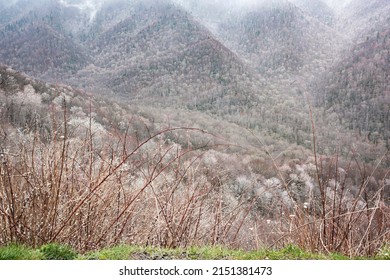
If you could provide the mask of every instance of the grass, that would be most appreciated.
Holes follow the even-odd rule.
[[[42,254],[45,260],[71,260],[76,258],[77,254],[71,247],[67,245],[63,245],[54,243],[50,243],[50,244],[43,245],[39,250]]]
[[[380,249],[378,255],[377,253],[378,258],[386,260],[390,260],[390,244],[387,244]]]
[[[35,250],[23,245],[16,244],[12,244],[4,247],[0,247],[0,260],[38,260],[43,259],[43,255],[38,251],[40,250]]]
[[[47,244],[35,249],[23,245],[13,244],[6,246],[0,248],[0,260],[69,260],[73,259],[80,260],[176,260],[180,259],[185,260],[261,260],[265,259],[272,260],[350,260],[349,257],[336,253],[325,254],[321,253],[313,253],[303,250],[295,245],[290,245],[278,250],[265,249],[253,251],[234,250],[218,246],[195,247],[170,249],[164,248],[129,245],[124,244],[96,251],[93,251],[82,254],[77,253],[67,245],[55,244]],[[368,258],[358,257],[352,259],[367,260],[390,260],[390,245],[385,245],[374,257]]]

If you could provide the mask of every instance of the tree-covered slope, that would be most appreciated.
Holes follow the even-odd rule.
[[[390,129],[390,87],[389,83],[390,71],[390,30],[386,29],[381,32],[377,32],[376,36],[368,40],[353,47],[348,56],[338,63],[323,80],[319,87],[319,92],[318,96],[319,104],[323,106],[328,113],[336,113],[339,117],[339,122],[351,130],[358,131],[360,135],[375,143],[385,141],[389,149]]]

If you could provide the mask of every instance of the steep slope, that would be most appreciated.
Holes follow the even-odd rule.
[[[94,10],[88,6],[80,6],[68,1],[43,1],[40,5],[33,5],[28,12],[7,23],[0,31],[0,61],[11,65],[17,69],[47,80],[68,82],[76,86],[83,86],[101,94],[112,95],[126,99],[151,101],[169,105],[176,104],[204,109],[213,107],[218,99],[220,103],[247,103],[252,99],[253,87],[251,80],[255,80],[240,59],[217,40],[210,32],[183,10],[167,1],[134,1],[120,0],[103,2]],[[18,14],[21,2],[9,7]]]
[[[294,4],[301,9],[311,15],[311,16],[328,25],[333,25],[335,20],[335,13],[333,9],[332,9],[325,3],[321,0],[290,0],[290,2]]]
[[[302,70],[306,67],[311,67],[311,71],[316,70],[321,67],[321,63],[327,60],[337,46],[337,36],[325,25],[309,16],[294,5],[288,2],[281,1],[252,9],[243,16],[241,16],[237,19],[233,19],[220,26],[220,31],[222,35],[232,48],[236,50],[256,67],[259,72],[270,76],[292,74],[296,73]]]
[[[47,77],[53,79],[62,74],[74,74],[78,70],[87,65],[89,59],[87,54],[80,48],[76,45],[72,44],[67,37],[60,34],[47,25],[41,24],[30,25],[25,28],[18,28],[18,33],[13,32],[12,28],[4,30],[0,32],[0,38],[8,38],[6,39],[0,39],[0,59],[5,63],[11,64],[18,69],[40,77]]]
[[[150,3],[141,2],[130,5],[118,1],[113,4],[108,3],[96,16],[96,20],[91,27],[93,35],[86,41],[93,51],[94,67],[79,72],[82,80],[89,82],[96,90],[112,92],[124,98],[152,101],[167,105],[178,104],[199,107],[212,107],[216,100],[228,95],[234,99],[237,92],[243,92],[248,91],[239,86],[243,78],[252,76],[238,57],[216,40],[210,32],[196,21],[186,12],[176,6],[164,1]],[[243,99],[250,99],[250,91]]]
[[[389,82],[390,72],[389,64],[390,60],[390,44],[389,40],[390,34],[390,2],[379,0],[371,1],[351,0],[345,8],[339,11],[340,15],[337,25],[338,29],[349,38],[344,51],[340,57],[336,59],[326,75],[318,78],[318,82],[313,89],[316,94],[317,103],[324,111],[329,123],[339,123],[346,129],[353,131],[364,140],[389,150],[390,128],[389,98],[390,94]]]
[[[378,144],[384,141],[388,149],[390,149],[389,141],[390,137],[390,86],[389,82],[390,76],[390,29],[377,33],[376,37],[368,39],[352,48],[349,55],[337,64],[324,79],[318,87],[318,96],[319,104],[325,107],[325,109],[329,114],[336,113],[338,117],[338,121],[346,127],[359,132],[360,135],[376,144]]]
[[[339,25],[340,32],[343,32],[360,42],[366,40],[367,36],[375,36],[375,32],[384,28],[390,26],[390,2],[386,0],[375,0],[371,1],[357,0],[352,0],[340,13]]]
[[[284,232],[291,230],[291,217],[284,219],[285,214],[274,212],[278,207],[287,212],[299,214],[309,208],[301,224],[307,225],[307,219],[320,220],[318,227],[324,220],[323,215],[338,211],[330,218],[347,216],[340,225],[347,224],[348,230],[355,232],[367,232],[374,235],[378,251],[386,241],[386,217],[380,209],[387,209],[389,192],[386,188],[388,180],[388,168],[365,166],[366,176],[357,164],[329,158],[321,160],[320,171],[316,171],[316,167],[307,150],[289,145],[282,153],[272,151],[277,140],[270,138],[268,147],[256,147],[257,136],[240,127],[193,112],[166,110],[131,113],[131,107],[90,96],[67,86],[54,86],[31,78],[0,64],[0,152],[2,160],[1,184],[0,217],[1,227],[0,244],[7,244],[16,241],[37,246],[47,242],[64,242],[82,250],[95,250],[98,246],[105,247],[122,243],[151,244],[159,247],[190,246],[195,243],[229,245],[254,251],[264,230],[256,232],[256,238],[252,238],[253,224],[276,225],[284,231],[276,239],[286,238]],[[246,145],[241,147],[196,128],[171,128],[169,121],[158,127],[149,117],[165,115],[179,117],[193,127],[194,121],[214,128],[211,133],[223,131],[225,136],[231,134],[246,141]],[[372,210],[368,203],[378,203],[378,219],[374,220],[375,228],[370,225]],[[350,224],[351,206],[355,204],[362,208],[354,217],[358,222]],[[324,196],[317,176],[330,192]],[[314,206],[322,203],[327,207],[324,214]],[[268,235],[275,235],[274,228],[264,226]],[[359,245],[362,240],[359,236],[348,241]],[[300,235],[295,239],[288,238],[298,243],[306,236]],[[298,234],[302,227],[299,223],[293,228]],[[323,230],[312,233],[321,238]],[[185,221],[185,230],[176,231]],[[329,244],[335,238],[327,233]],[[343,241],[344,232],[335,236]],[[216,231],[216,224],[223,222],[222,227]],[[167,234],[167,226],[172,229],[173,235]],[[262,242],[275,243],[267,237]],[[271,159],[270,151],[277,156]],[[7,213],[2,209],[14,209]],[[342,190],[338,193],[337,183]],[[316,241],[309,246],[317,246]]]
[[[16,21],[18,20],[37,6],[41,5],[42,0],[35,1],[21,0],[17,0],[11,1],[1,0],[0,3],[0,28],[5,27],[3,26],[12,22],[12,21]]]
[[[337,53],[343,40],[331,26],[334,19],[334,12],[320,0],[312,1],[297,0],[293,1],[280,0],[264,1],[193,1],[175,0],[212,31],[217,38],[242,58],[259,73],[269,79],[273,79],[270,84],[280,84],[281,79],[290,79],[284,84],[289,84],[296,80],[300,80],[303,75],[311,75],[316,72],[321,72],[333,58],[333,54]]]
[[[317,18],[310,7],[305,10],[285,0],[262,1],[257,2],[245,1],[244,5],[238,6],[229,0],[223,7],[219,7],[223,1],[191,1],[183,8],[167,0],[154,1],[116,0],[101,2],[95,7],[70,1],[55,1],[43,0],[26,5],[26,11],[21,9],[24,0],[14,5],[8,5],[6,9],[9,13],[13,8],[14,16],[1,26],[0,61],[9,63],[17,69],[46,80],[66,83],[128,103],[146,106],[151,110],[163,107],[196,111],[260,132],[264,137],[296,144],[309,148],[311,144],[311,129],[306,105],[313,92],[323,92],[309,86],[327,72],[331,64],[338,59],[339,48],[344,42],[334,29]],[[341,135],[329,120],[325,119],[326,124],[318,129],[325,137],[332,133],[330,143],[333,147]],[[326,10],[322,3],[314,0],[311,5]],[[343,137],[348,140],[349,129]],[[325,88],[329,85],[324,82],[321,87]],[[207,15],[215,15],[207,20]],[[335,106],[327,104],[327,109]],[[301,0],[295,4],[303,5]]]
[[[17,69],[39,77],[42,77],[53,80],[59,79],[63,80],[66,76],[75,74],[79,70],[89,64],[89,57],[87,52],[72,39],[75,33],[80,32],[73,27],[78,26],[83,26],[84,17],[77,9],[67,8],[54,1],[40,1],[26,5],[26,9],[22,12],[24,1],[20,1],[6,10],[2,11],[2,14],[14,13],[13,17],[5,24],[0,28],[0,61],[11,65]]]

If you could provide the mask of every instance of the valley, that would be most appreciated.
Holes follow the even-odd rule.
[[[170,247],[213,244],[253,250],[256,246],[284,245],[291,242],[308,249],[321,247],[320,251],[339,251],[348,255],[372,255],[389,240],[390,154],[390,47],[390,3],[385,0],[350,0],[341,5],[334,1],[277,0],[262,1],[122,0],[70,1],[66,0],[0,1],[0,87],[1,145],[0,222],[5,225],[0,233],[0,245],[17,239],[32,247],[54,241],[65,242],[82,251],[125,242]],[[318,221],[328,225],[322,233]],[[36,213],[32,218],[24,209]],[[359,239],[361,232],[371,232]]]

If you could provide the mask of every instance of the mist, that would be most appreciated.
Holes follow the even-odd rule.
[[[344,7],[354,0],[321,0],[325,3],[330,7],[336,10],[340,9]]]
[[[293,2],[295,1],[283,0],[166,0],[185,6],[200,6],[198,5],[213,7],[218,7],[222,9],[222,10],[238,8],[247,8],[285,2]],[[74,7],[89,13],[91,18],[95,16],[97,11],[101,8],[104,3],[115,1],[116,0],[45,0],[48,1],[57,1],[61,4],[67,7]],[[354,0],[320,0],[330,7],[337,10],[342,8]],[[11,6],[21,0],[10,0],[8,1],[0,1],[2,5]],[[140,0],[128,0],[129,3],[138,1]],[[152,2],[155,0],[151,0]]]
[[[236,15],[244,14],[254,9],[258,9],[262,7],[279,5],[291,2],[292,3],[297,2],[293,0],[147,0],[152,6],[153,3],[162,2],[173,3],[182,7],[197,18],[202,20],[203,22],[209,29],[214,30],[219,22],[231,17],[233,14]],[[43,3],[56,2],[67,8],[76,8],[88,17],[90,24],[94,20],[98,12],[107,4],[111,2],[120,2],[124,1],[133,4],[139,2],[145,3],[145,0],[36,0],[32,3]],[[325,3],[337,13],[342,13],[343,7],[355,0],[317,0]],[[0,5],[4,7],[9,7],[20,2],[20,5],[24,5],[25,0],[0,0]]]
[[[61,4],[66,7],[73,7],[78,9],[88,14],[89,16],[89,20],[92,21],[95,17],[97,13],[100,9],[104,1],[105,0],[59,0],[60,4]]]

